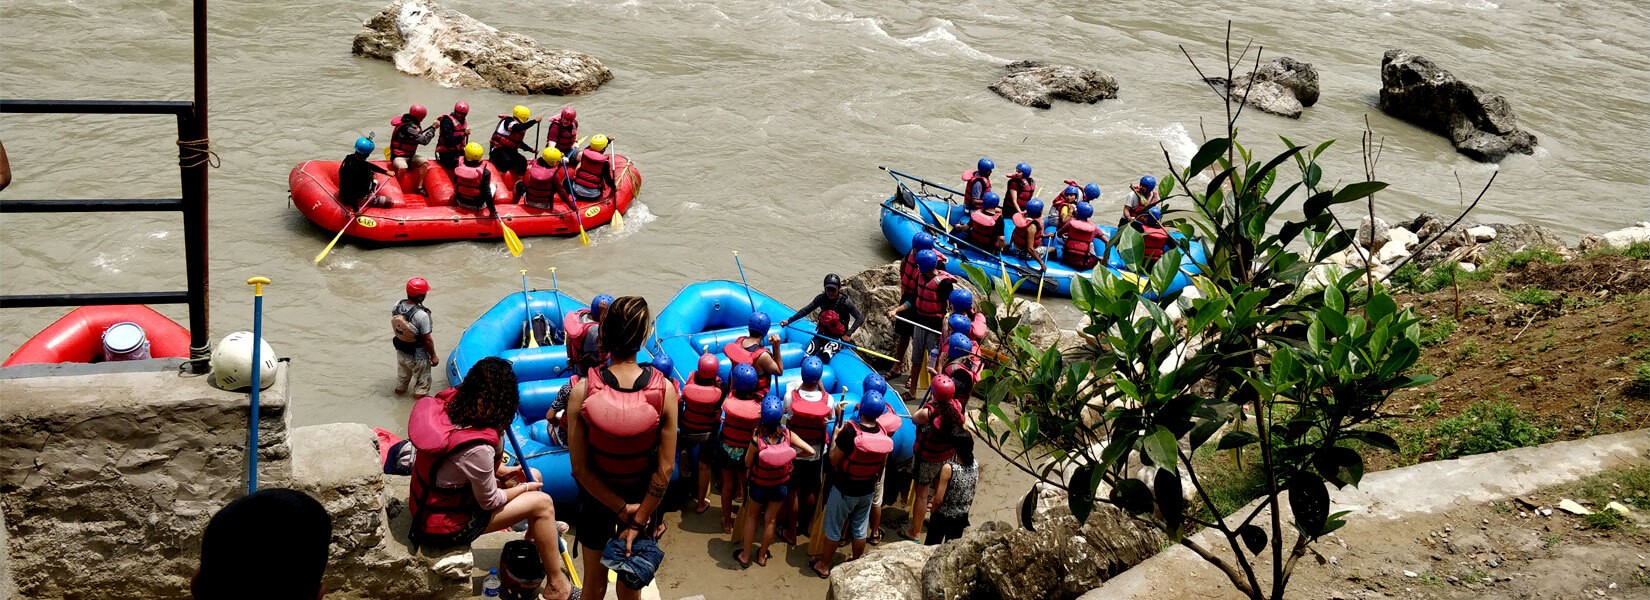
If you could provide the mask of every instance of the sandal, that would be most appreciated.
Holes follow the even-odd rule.
[[[822,571],[820,570],[819,566],[821,562],[819,559],[814,559],[809,562],[810,569],[816,576],[822,579],[829,579],[830,575],[829,569]]]
[[[901,528],[898,531],[899,536],[905,540],[910,541],[917,542],[921,541],[916,537],[911,534],[905,529]]]
[[[883,537],[883,532],[879,530],[871,534],[871,535],[868,539],[868,543],[872,545],[880,545]]]
[[[752,564],[743,557],[745,553],[744,548],[740,547],[735,549],[732,555],[735,561],[739,564],[741,569],[746,569]]]
[[[695,508],[695,514],[703,514],[709,509],[710,505],[706,499],[699,499]]]
[[[755,560],[755,564],[759,566],[763,567],[767,566],[767,561],[772,558],[771,551],[763,551],[761,555]]]

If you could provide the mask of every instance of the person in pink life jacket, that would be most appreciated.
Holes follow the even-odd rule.
[[[734,558],[743,569],[753,562],[764,567],[771,556],[769,549],[774,537],[777,520],[782,507],[789,496],[788,488],[793,472],[793,461],[800,456],[813,456],[816,451],[799,436],[782,425],[785,417],[784,404],[777,396],[770,394],[762,402],[759,426],[745,455],[745,461],[748,471],[747,501],[743,510],[761,511],[747,515],[743,532],[743,545],[735,551]],[[763,533],[759,552],[751,559],[758,515],[763,521]]]

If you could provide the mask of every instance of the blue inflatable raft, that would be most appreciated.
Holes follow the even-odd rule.
[[[451,386],[458,386],[474,364],[485,357],[496,356],[511,362],[518,381],[520,407],[511,427],[525,457],[518,457],[508,441],[504,445],[513,465],[521,462],[540,471],[544,480],[544,489],[559,503],[574,503],[579,488],[572,476],[570,456],[566,448],[552,442],[547,429],[546,416],[560,389],[574,373],[568,372],[568,358],[565,346],[560,344],[528,348],[523,347],[525,327],[530,315],[542,315],[559,333],[565,314],[587,307],[585,303],[557,291],[535,290],[524,295],[518,292],[505,297],[468,327],[449,356],[448,375]],[[636,359],[646,363],[651,356],[644,349]]]
[[[778,392],[799,379],[805,346],[814,338],[815,324],[803,319],[786,328],[778,327],[779,321],[795,313],[794,309],[738,282],[708,281],[688,285],[682,289],[668,305],[656,311],[656,337],[647,344],[651,353],[668,355],[676,366],[678,383],[685,383],[684,375],[690,376],[702,350],[706,349],[720,360],[720,376],[727,379],[732,363],[722,352],[722,347],[745,334],[753,305],[770,316],[775,326],[770,332],[781,337],[781,355],[784,371],[775,388]],[[875,371],[850,349],[842,349],[825,368],[822,384],[833,395],[833,401],[847,400],[848,406],[846,418],[855,418],[864,379]],[[911,424],[909,410],[891,388],[887,398],[889,408],[900,417],[902,424],[893,435],[895,450],[890,459],[891,464],[909,460],[913,455],[916,427]]]
[[[1019,280],[1019,291],[1036,293],[1041,280],[1044,292],[1070,296],[1073,279],[1080,277],[1093,277],[1093,270],[1078,270],[1057,261],[1058,248],[1047,257],[1047,270],[1041,273],[1035,259],[1018,257],[1011,254],[989,254],[948,233],[940,224],[941,217],[949,223],[964,223],[969,218],[965,207],[960,204],[961,193],[939,184],[889,169],[898,186],[895,195],[883,202],[880,221],[881,230],[894,249],[902,255],[910,253],[914,234],[926,231],[935,238],[936,248],[949,259],[945,263],[946,270],[960,277],[967,277],[963,265],[973,265],[988,275],[1001,278],[1006,270],[1009,280]],[[1201,273],[1198,265],[1207,263],[1202,242],[1188,239],[1179,231],[1171,231],[1172,236],[1183,252],[1179,273],[1168,290],[1172,294],[1191,284],[1191,277]],[[1109,249],[1105,262],[1107,270],[1114,276],[1123,276],[1124,261],[1115,247]],[[1004,218],[1004,239],[1011,235],[1012,221]],[[1108,236],[1115,234],[1117,228],[1103,225],[1098,228]],[[918,183],[920,191],[914,191],[906,184],[906,180]],[[1053,236],[1055,227],[1045,227],[1045,235]],[[956,205],[947,200],[948,195],[959,200]]]

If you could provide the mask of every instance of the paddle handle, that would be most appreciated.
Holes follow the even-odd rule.
[[[260,412],[259,394],[261,385],[261,317],[263,301],[263,286],[271,283],[269,278],[258,276],[247,279],[247,283],[254,287],[254,306],[251,386],[249,408],[248,471],[247,494],[257,491]]]

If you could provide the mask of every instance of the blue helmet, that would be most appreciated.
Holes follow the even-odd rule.
[[[996,208],[1000,206],[1001,202],[1000,196],[994,192],[985,192],[981,198],[981,204],[983,208]]]
[[[988,158],[982,158],[978,160],[976,172],[989,172],[994,170],[994,162]]]
[[[1082,193],[1081,189],[1074,185],[1070,185],[1063,190],[1062,194],[1063,196],[1078,197]]]
[[[919,232],[912,237],[912,249],[918,251],[932,249],[934,246],[934,239],[932,235],[926,232]]]
[[[751,314],[748,323],[748,333],[752,336],[759,336],[766,335],[771,326],[771,319],[765,312],[757,311]]]
[[[862,384],[862,388],[868,393],[874,391],[885,394],[888,390],[888,385],[885,379],[880,375],[876,373],[871,373],[865,377]]]
[[[938,264],[939,256],[933,249],[926,249],[918,252],[916,258],[916,262],[920,270],[925,271],[933,271]]]
[[[757,389],[759,382],[759,375],[754,366],[747,364],[736,364],[731,371],[731,385],[734,391],[751,391]]]
[[[968,316],[958,313],[952,313],[947,319],[947,324],[950,331],[954,333],[967,333],[971,329],[973,322]]]
[[[823,375],[824,363],[817,357],[811,356],[804,359],[801,368],[801,378],[804,383],[819,383]]]
[[[354,143],[354,149],[355,153],[364,157],[371,154],[375,148],[375,144],[372,140],[365,137],[359,137]]]
[[[593,299],[589,309],[591,313],[600,313],[604,307],[611,304],[615,299],[614,297],[608,294],[600,294]]]
[[[1091,204],[1087,202],[1080,202],[1076,204],[1075,213],[1076,218],[1086,220],[1090,218],[1093,214],[1093,208]]]
[[[1141,177],[1139,181],[1139,186],[1145,190],[1150,191],[1154,190],[1157,184],[1157,180],[1153,176],[1147,175]]]
[[[674,372],[674,364],[667,354],[660,353],[652,358],[651,363],[654,369],[658,371],[667,377],[672,377]]]
[[[763,398],[761,405],[760,418],[760,424],[766,426],[775,425],[779,425],[783,420],[785,412],[783,403],[779,397],[772,393],[770,393]]]
[[[1097,183],[1093,183],[1091,182],[1084,186],[1083,192],[1085,200],[1093,201],[1101,196],[1101,190]]]
[[[876,419],[882,415],[887,409],[887,404],[881,392],[873,391],[866,391],[862,397],[858,405],[858,412],[862,418]]]
[[[1035,199],[1031,199],[1026,202],[1025,207],[1025,211],[1029,217],[1039,217],[1042,215],[1044,208],[1044,204],[1041,200]]]
[[[948,353],[949,357],[955,359],[970,354],[974,349],[973,341],[965,334],[961,333],[954,333],[948,339]]]
[[[1032,167],[1027,163],[1021,162],[1016,165],[1016,171],[1023,177],[1030,177],[1032,173]]]
[[[962,312],[971,310],[973,306],[973,296],[968,290],[961,287],[956,287],[951,292],[948,299],[953,311]]]

